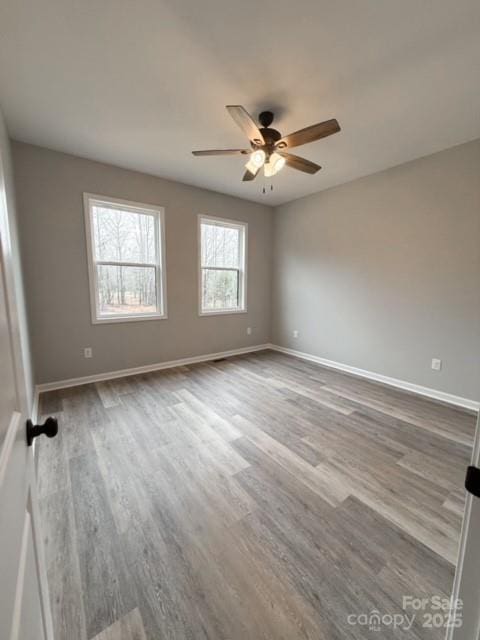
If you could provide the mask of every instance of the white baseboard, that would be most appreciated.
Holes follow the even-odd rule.
[[[480,411],[480,402],[451,394],[434,389],[418,385],[402,380],[354,367],[302,352],[272,344],[267,346],[271,349],[306,360],[311,361],[326,367],[331,368],[397,388],[448,404],[460,407],[475,412]]]
[[[215,353],[206,354],[148,365],[113,371],[62,380],[36,385],[35,392],[36,403],[38,408],[38,395],[43,392],[82,385],[85,384],[107,380],[150,372],[218,359],[238,355],[264,350],[270,348],[270,344],[262,344]]]
[[[310,354],[272,344],[258,345],[164,362],[143,366],[101,373],[36,385],[32,410],[32,415],[34,422],[38,417],[39,394],[44,392],[144,373],[223,358],[253,352],[270,349],[313,362],[326,367],[331,368],[374,381],[448,404],[460,407],[475,412],[480,411],[480,402],[458,396],[405,381],[333,361]]]

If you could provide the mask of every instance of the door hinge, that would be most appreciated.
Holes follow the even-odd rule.
[[[467,469],[465,481],[465,487],[468,492],[475,496],[480,498],[480,468],[473,466],[469,466]]]

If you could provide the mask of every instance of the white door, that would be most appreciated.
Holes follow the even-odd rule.
[[[39,522],[34,473],[32,447],[27,447],[25,429],[28,407],[18,335],[17,317],[13,281],[13,269],[3,171],[0,160],[0,639],[5,640],[53,640],[52,627]]]
[[[454,601],[459,600],[458,619],[460,626],[452,628],[447,631],[447,640],[480,640],[480,498],[467,493],[466,505],[463,522],[458,560],[452,597]],[[478,468],[480,464],[480,412],[477,421],[477,425],[471,465]]]

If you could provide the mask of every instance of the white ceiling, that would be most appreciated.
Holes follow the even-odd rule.
[[[236,0],[2,0],[0,4],[0,100],[10,133],[16,139],[274,205],[479,137],[480,133],[480,2],[473,0]],[[262,182],[242,183],[244,157],[193,158],[191,149],[243,147],[246,139],[225,110],[225,104],[243,104],[253,115],[267,107],[279,114],[274,124],[283,134],[335,116],[343,129],[338,135],[295,149],[297,153],[324,166],[317,175],[311,176],[286,168],[274,178],[274,192],[262,195]]]

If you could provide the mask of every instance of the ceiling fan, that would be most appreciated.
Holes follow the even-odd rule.
[[[193,151],[193,156],[238,155],[244,155],[249,156],[243,181],[250,181],[255,179],[263,166],[265,177],[272,177],[286,165],[294,169],[314,175],[321,167],[311,161],[289,153],[285,150],[315,141],[340,131],[340,127],[336,119],[331,119],[305,128],[284,136],[278,131],[270,127],[274,119],[274,114],[270,111],[264,111],[259,114],[260,129],[242,105],[228,105],[226,108],[236,123],[249,138],[251,149],[233,149]]]

